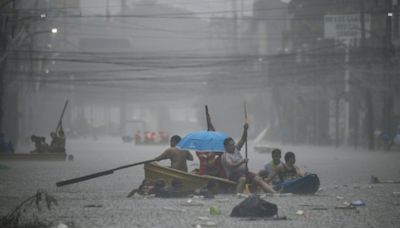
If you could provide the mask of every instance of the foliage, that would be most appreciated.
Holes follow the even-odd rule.
[[[5,216],[0,219],[0,227],[7,228],[16,228],[33,227],[31,228],[40,227],[50,227],[51,223],[47,221],[44,221],[39,218],[39,213],[47,212],[51,210],[53,206],[58,204],[56,199],[43,190],[38,190],[36,194],[27,198],[18,205],[9,213]]]

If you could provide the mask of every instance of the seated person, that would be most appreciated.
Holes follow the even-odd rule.
[[[262,170],[259,171],[258,176],[262,177],[264,179],[269,177],[273,175],[272,174],[276,172],[278,166],[284,163],[280,160],[281,158],[281,150],[279,149],[274,149],[272,152],[272,161],[268,163],[264,166]],[[279,177],[277,176],[276,175],[274,179],[272,179],[272,184],[279,183],[280,181]]]
[[[235,141],[230,137],[226,138],[224,141],[225,152],[222,156],[221,161],[228,178],[230,180],[237,182],[236,193],[243,193],[244,189],[247,182],[250,182],[257,186],[260,186],[265,192],[269,192],[273,193],[275,192],[270,185],[263,181],[261,177],[255,175],[254,173],[248,172],[247,166],[248,158],[243,159],[241,153],[240,155],[240,150],[246,141],[248,125],[247,122],[244,126],[244,130],[241,138],[235,146]]]
[[[209,160],[206,167],[206,175],[208,175],[223,178],[227,178],[225,171],[222,165],[222,157],[223,153],[221,152],[216,152],[212,154],[214,154],[214,158]]]
[[[294,179],[300,177],[302,177],[306,175],[306,173],[302,171],[299,167],[295,165],[296,160],[295,155],[293,152],[287,152],[284,157],[285,161],[286,162],[281,164],[276,168],[276,172],[269,176],[266,182],[270,183],[274,178],[278,176],[281,183],[282,182],[288,180]]]
[[[50,147],[45,141],[45,137],[38,136],[34,135],[31,136],[31,141],[34,143],[35,149],[30,152],[33,153],[46,153],[50,151]]]
[[[226,178],[225,170],[224,169],[221,162],[222,152],[196,152],[196,154],[199,159],[200,163],[200,167],[197,174],[200,175],[207,175],[214,176],[222,178]]]
[[[40,146],[41,142],[40,137],[39,137],[35,135],[31,135],[30,140],[31,138],[31,140],[34,144],[34,148],[35,146],[34,150],[30,151],[32,153],[41,153],[41,144]]]
[[[193,161],[193,158],[189,151],[185,150],[181,150],[177,148],[176,147],[176,146],[179,142],[181,140],[181,136],[175,135],[171,137],[170,141],[170,145],[171,147],[164,151],[162,154],[154,159],[158,161],[166,159],[170,159],[171,163],[171,168],[179,170],[186,172],[188,171],[187,163],[186,160]]]
[[[41,138],[40,136],[40,151],[44,152],[45,153],[51,152],[50,151],[50,147],[48,143],[46,142],[46,138],[42,136]]]
[[[65,138],[64,133],[62,129],[62,127],[58,132],[58,134],[54,132],[51,132],[50,137],[51,135],[50,151],[52,152],[56,152],[65,153]]]

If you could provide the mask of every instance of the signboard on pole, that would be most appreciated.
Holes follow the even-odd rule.
[[[360,14],[345,14],[341,15],[325,15],[324,20],[324,34],[325,38],[343,39],[348,40],[361,38],[361,18]],[[371,19],[370,15],[366,14],[364,16],[365,33],[365,37],[369,37],[370,33],[369,33],[371,25]]]

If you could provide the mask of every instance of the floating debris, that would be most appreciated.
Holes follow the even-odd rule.
[[[86,208],[99,208],[104,206],[100,204],[89,204],[84,206]]]
[[[375,176],[371,176],[370,179],[370,183],[372,184],[383,183],[396,184],[400,183],[400,181],[390,180],[380,180],[376,177]]]
[[[377,177],[373,176],[371,176],[370,179],[370,184],[373,184],[380,183],[379,179]]]
[[[207,221],[207,222],[199,224],[197,224],[193,225],[197,228],[208,227],[217,227],[218,225],[218,223],[211,221]]]
[[[292,219],[285,217],[287,216],[278,216],[274,217],[259,217],[243,218],[239,220],[246,221],[254,221],[258,220],[271,221],[279,221],[286,220],[290,220]]]
[[[324,207],[313,207],[315,208],[311,208],[310,210],[319,211],[328,210],[328,208]]]
[[[352,201],[351,204],[353,206],[365,206],[366,205],[364,201],[360,200],[354,200],[356,201]]]
[[[345,201],[342,203],[346,206],[350,206],[351,204],[349,202]]]
[[[223,198],[221,199],[217,199],[217,202],[224,203],[222,202],[227,202],[230,200],[227,198]]]
[[[193,197],[191,198],[196,199],[204,199],[204,196],[202,195],[193,195]]]
[[[273,196],[278,197],[286,197],[291,196],[294,194],[290,193],[274,193]]]
[[[267,193],[263,194],[260,196],[261,198],[272,197],[284,197],[293,196],[293,193]]]
[[[302,204],[298,206],[305,207],[324,207],[324,205],[312,204]]]
[[[241,193],[237,193],[237,195],[235,195],[239,198],[248,198],[249,196],[249,195]]]
[[[155,198],[155,194],[151,194],[149,195],[145,195],[143,199],[150,199]]]
[[[198,217],[199,220],[204,221],[208,221],[211,219],[207,217]]]
[[[302,210],[298,210],[297,212],[296,210],[296,215],[304,215],[304,211]]]
[[[347,205],[343,206],[335,206],[335,209],[356,209],[356,207],[351,205]]]
[[[220,215],[221,213],[221,209],[217,207],[210,207],[209,210],[210,214],[213,215]]]
[[[163,210],[167,211],[182,212],[186,212],[186,210],[184,209],[169,207],[163,207]]]
[[[341,196],[336,196],[336,199],[339,200],[343,200],[345,198]]]
[[[189,198],[186,202],[181,204],[183,206],[203,206],[204,204],[203,202],[190,199]]]
[[[63,223],[59,223],[56,227],[57,228],[68,228],[68,226],[67,225]]]

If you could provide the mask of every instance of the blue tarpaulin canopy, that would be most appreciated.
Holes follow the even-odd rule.
[[[188,134],[178,143],[177,148],[182,149],[190,150],[194,150],[200,152],[224,152],[224,146],[223,142],[228,136],[226,133],[217,131],[195,131],[197,132],[192,132]]]

